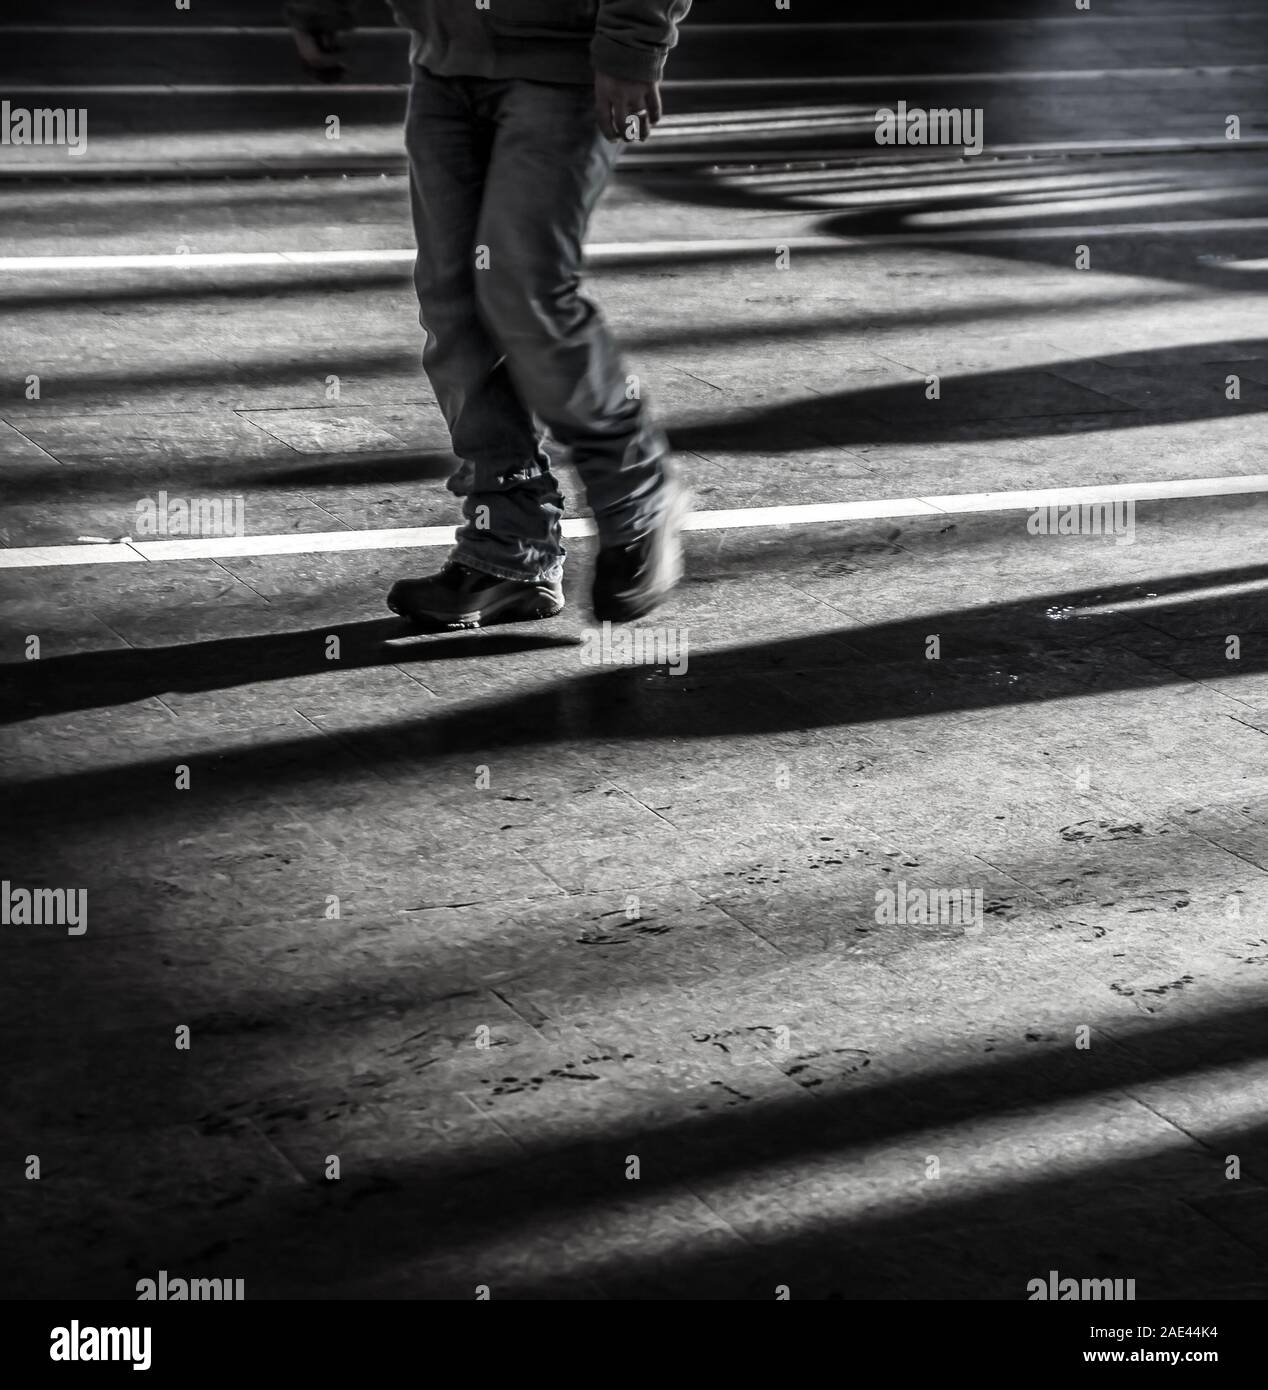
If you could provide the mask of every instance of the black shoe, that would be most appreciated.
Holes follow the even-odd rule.
[[[626,622],[635,620],[651,612],[663,601],[681,579],[683,567],[680,532],[691,508],[690,493],[671,477],[667,482],[667,504],[657,527],[631,543],[602,547],[597,556],[592,598],[594,617],[600,621]]]
[[[392,611],[419,624],[448,629],[476,628],[495,623],[521,621],[554,617],[565,607],[561,582],[508,580],[478,571],[451,560],[435,576],[398,581],[389,592],[387,604]]]

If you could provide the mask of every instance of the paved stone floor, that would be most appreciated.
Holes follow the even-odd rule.
[[[761,525],[689,532],[687,582],[650,625],[686,642],[684,664],[598,666],[586,597],[593,542],[577,538],[560,619],[482,634],[420,636],[384,610],[387,585],[436,564],[442,549],[358,548],[366,532],[453,524],[444,428],[422,374],[407,263],[355,255],[410,247],[393,131],[400,93],[305,92],[278,36],[217,36],[202,69],[174,37],[141,47],[66,32],[58,59],[25,30],[6,46],[6,82],[294,82],[299,92],[224,102],[99,95],[103,135],[78,165],[29,149],[0,160],[0,542],[7,893],[50,886],[87,890],[87,928],[2,925],[0,1295],[129,1297],[154,1272],[245,1279],[248,1297],[537,1298],[1023,1298],[1033,1277],[1134,1277],[1138,1298],[1261,1298],[1267,1293],[1268,635],[1265,99],[1268,17],[1248,2],[1198,21],[1186,5],[1103,5],[1087,20],[1031,4],[971,6],[977,26],[895,26],[877,5],[807,41],[721,29],[757,9],[710,0],[685,34],[671,122],[626,168],[595,218],[593,285],[674,444],[701,511],[894,500],[848,520],[780,513]],[[857,112],[929,95],[988,109],[983,157],[867,148]],[[129,548],[139,501],[242,497],[246,542],[180,559]],[[1131,539],[1031,533],[1026,491],[1138,486]],[[369,118],[335,158],[303,124],[345,100]],[[358,81],[399,82],[399,40],[376,33],[351,58]],[[11,24],[83,24],[84,7],[17,5]],[[339,264],[243,262],[241,252],[347,251]],[[779,69],[791,79],[778,94],[720,81]],[[883,908],[945,895],[932,923]],[[789,137],[770,118],[779,107],[819,111]],[[227,0],[199,22],[260,22]],[[945,910],[961,889],[981,915]]]

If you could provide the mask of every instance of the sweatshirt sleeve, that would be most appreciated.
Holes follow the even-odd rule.
[[[600,0],[598,19],[591,51],[593,67],[608,76],[635,81],[660,81],[667,56],[677,41],[679,24],[690,9],[691,0]]]
[[[288,26],[306,32],[313,32],[318,30],[343,31],[354,28],[356,23],[355,0],[286,0],[283,9],[283,15]]]

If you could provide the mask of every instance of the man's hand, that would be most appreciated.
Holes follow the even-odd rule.
[[[603,135],[610,141],[646,141],[649,137],[651,128],[661,120],[662,108],[659,83],[627,80],[597,73],[595,79],[595,97],[598,122]]]
[[[319,30],[311,32],[299,29],[292,29],[292,34],[302,62],[309,72],[320,81],[335,82],[342,78],[346,70],[345,64],[336,55],[340,48],[339,35],[333,30]]]

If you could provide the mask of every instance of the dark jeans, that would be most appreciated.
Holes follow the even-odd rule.
[[[501,578],[554,579],[561,573],[564,555],[560,525],[564,502],[544,448],[542,426],[569,452],[585,487],[603,546],[628,541],[656,526],[665,497],[666,441],[647,418],[601,315],[579,289],[584,230],[620,151],[599,134],[589,85],[439,76],[415,66],[406,121],[413,217],[418,247],[415,281],[426,338],[423,361],[462,465],[447,484],[464,502],[453,559]]]

